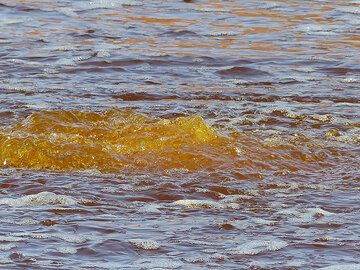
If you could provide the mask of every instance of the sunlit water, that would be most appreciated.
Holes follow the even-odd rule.
[[[233,1],[126,1],[119,0],[60,1],[0,0],[0,229],[0,269],[334,269],[360,269],[360,157],[360,89],[360,2],[331,0]]]

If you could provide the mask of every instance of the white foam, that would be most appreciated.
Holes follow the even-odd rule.
[[[58,66],[76,66],[76,64],[74,60],[75,59],[67,59],[63,58],[65,59],[60,59],[56,61],[55,65]]]
[[[342,82],[347,83],[357,83],[360,81],[358,79],[350,77],[346,78],[345,78],[341,80]]]
[[[269,9],[267,10],[282,8],[283,6],[282,4],[278,3],[267,3],[262,7],[265,9]]]
[[[129,240],[129,242],[138,248],[144,249],[147,250],[155,250],[160,248],[160,244],[156,241],[147,239],[132,239],[134,240]]]
[[[223,203],[234,203],[241,202],[245,200],[246,201],[250,201],[254,198],[252,196],[246,195],[228,195],[223,199],[220,201]]]
[[[20,225],[35,225],[40,223],[39,221],[31,218],[23,218],[18,220],[10,219],[0,219],[0,222],[3,223],[13,224]]]
[[[0,247],[0,251],[7,251],[12,249],[16,247],[18,247],[14,244],[1,244]]]
[[[183,263],[182,262],[178,260],[174,260],[163,258],[156,258],[152,259],[148,258],[150,259],[141,259],[135,262],[136,264],[136,266],[138,266],[142,269],[177,269],[182,267],[183,265]]]
[[[27,239],[23,237],[29,237],[35,239],[46,239],[55,238],[63,240],[66,242],[79,244],[83,243],[87,241],[87,238],[86,238],[82,236],[65,234],[57,233],[52,234],[48,233],[34,233],[21,232],[17,233],[12,233],[10,237],[12,237],[16,239],[20,239],[17,241],[23,241]],[[1,235],[0,237],[0,243],[1,241]]]
[[[151,204],[146,204],[146,205],[140,208],[139,207],[139,212],[142,213],[161,213],[161,210],[159,210],[159,207],[161,207],[161,205]]]
[[[329,267],[318,268],[321,270],[345,270],[343,269],[350,270],[360,270],[360,264],[335,264],[337,265],[327,266]]]
[[[53,235],[57,238],[58,238],[70,243],[75,243],[80,244],[85,242],[88,240],[85,237],[73,235],[57,234]]]
[[[10,198],[6,198],[0,199],[0,205],[7,205],[17,207],[29,206],[52,205],[62,205],[66,206],[73,205],[77,204],[76,200],[69,196],[63,195],[58,195],[54,193],[50,192],[42,192],[40,193],[31,195],[27,195],[16,199]]]
[[[54,48],[54,50],[61,51],[72,51],[76,50],[76,47],[74,46],[70,46],[66,45],[68,46],[61,46]]]
[[[216,261],[224,261],[228,259],[228,256],[224,254],[219,253],[215,253],[211,255],[210,254],[209,258]]]
[[[338,10],[345,13],[349,13],[357,15],[360,14],[360,8],[358,7],[353,6],[349,6],[347,7],[342,7],[338,8]]]
[[[234,203],[224,203],[207,200],[191,200],[183,199],[185,200],[180,200],[173,202],[174,205],[185,206],[185,207],[194,208],[205,208],[209,209],[213,208],[224,209],[239,209],[239,205]]]
[[[26,21],[22,19],[17,18],[19,17],[11,16],[7,16],[0,19],[0,25],[8,25],[24,23]]]
[[[7,251],[11,249],[16,248],[16,245],[12,244],[2,244],[4,245],[0,245],[0,251]]]
[[[335,214],[322,209],[318,207],[314,208],[307,208],[303,209],[291,208],[285,209],[278,212],[279,214],[283,214],[287,216],[289,216],[289,220],[293,222],[300,223],[304,223],[313,222],[317,219],[322,218],[322,217],[327,218],[335,215]]]
[[[303,24],[305,25],[300,25],[298,28],[299,31],[310,34],[325,35],[335,35],[335,34],[343,29],[343,27],[339,25],[333,25],[313,24]]]
[[[220,32],[212,32],[206,35],[209,36],[236,36],[240,34],[237,32],[227,31],[224,31]]]
[[[73,247],[60,247],[57,249],[60,253],[67,254],[75,254],[77,253],[77,249]]]
[[[304,73],[311,73],[316,71],[313,67],[309,67],[305,66],[306,67],[301,67],[293,68],[293,70]]]
[[[120,8],[124,6],[141,6],[143,3],[139,1],[113,0],[93,0],[95,1],[91,1],[85,4],[84,3],[79,5],[79,8],[82,9],[86,10],[97,9],[107,9]]]
[[[15,236],[9,235],[11,236],[0,236],[0,242],[22,242],[27,240],[27,238],[20,236]]]
[[[230,9],[226,9],[210,8],[199,8],[201,9],[196,9],[197,12],[210,13],[227,13],[232,11]]]
[[[209,256],[187,256],[182,259],[189,263],[209,263],[211,261]]]
[[[61,7],[58,11],[69,17],[74,17],[74,18],[78,17],[78,15],[73,9],[66,7],[62,8]]]
[[[255,240],[247,242],[241,245],[236,248],[227,250],[229,251],[227,252],[232,255],[255,255],[261,253],[265,251],[274,251],[279,250],[287,246],[289,244],[288,243],[282,240],[278,239],[271,239],[269,240]]]

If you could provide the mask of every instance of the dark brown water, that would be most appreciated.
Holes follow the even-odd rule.
[[[327,0],[235,1],[125,1],[118,0],[61,1],[0,0],[0,255],[0,269],[334,269],[360,269],[360,154],[360,52],[360,2]]]

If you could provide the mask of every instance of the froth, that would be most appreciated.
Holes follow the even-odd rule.
[[[288,245],[285,241],[278,239],[270,239],[268,240],[255,240],[247,242],[233,249],[228,250],[228,254],[233,255],[254,255],[267,251],[275,251],[283,248],[287,246]]]
[[[239,207],[239,205],[234,203],[224,203],[207,200],[194,200],[187,199],[183,200],[179,200],[174,202],[173,204],[176,205],[183,206],[191,208],[208,208],[227,209],[225,208],[234,209],[238,209]]]
[[[155,250],[160,248],[160,244],[156,241],[147,239],[135,239],[128,241],[138,248],[139,248],[147,250]]]
[[[27,195],[16,199],[10,198],[6,198],[0,199],[0,204],[7,205],[15,207],[33,206],[48,205],[62,205],[67,206],[77,204],[76,200],[69,196],[62,195],[58,195],[54,193],[50,192],[42,192],[40,193],[31,195]]]

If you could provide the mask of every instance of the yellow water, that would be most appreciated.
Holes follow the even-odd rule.
[[[304,170],[308,171],[329,167],[328,158],[330,163],[339,154],[335,149],[327,147],[322,143],[301,135],[288,136],[284,135],[272,135],[262,136],[254,132],[219,132],[204,121],[201,117],[196,115],[169,119],[153,117],[149,115],[141,114],[129,109],[121,110],[113,109],[100,112],[82,111],[42,111],[34,113],[8,128],[3,128],[0,134],[0,160],[2,167],[24,168],[38,170],[47,170],[74,171],[92,169],[96,169],[103,172],[118,172],[124,169],[138,169],[146,171],[163,171],[174,169],[185,169],[191,171],[207,170],[212,171],[220,169],[234,173],[238,170],[251,170],[258,174],[264,171],[291,171]]]
[[[359,225],[360,155],[359,89],[360,69],[359,1],[311,0],[176,1],[134,0],[0,0],[0,197],[0,269],[112,269],[279,269],[305,270],[320,269],[359,269],[360,231]]]
[[[211,156],[226,150],[228,140],[204,122],[200,116],[181,117],[171,120],[156,118],[129,110],[108,110],[101,113],[81,111],[42,111],[31,115],[22,121],[0,133],[0,161],[3,166],[41,170],[70,170],[97,169],[101,171],[115,171],[125,167],[132,167],[152,169],[170,169],[175,168],[198,169],[213,166],[215,161]],[[226,152],[219,155],[226,156]]]

